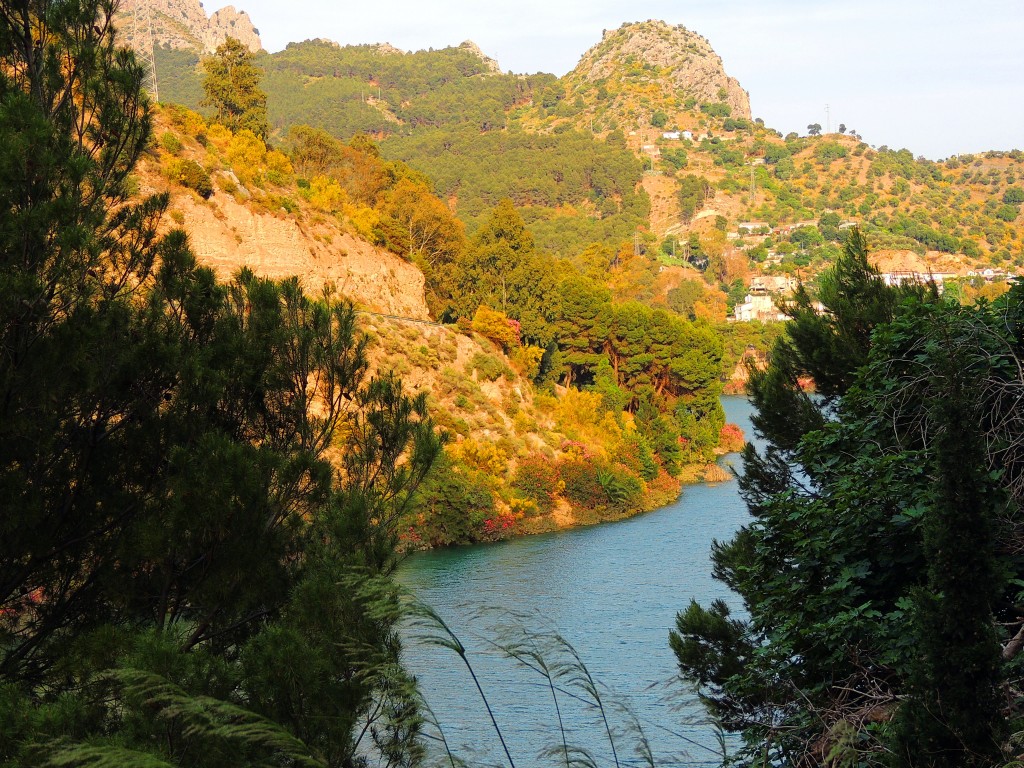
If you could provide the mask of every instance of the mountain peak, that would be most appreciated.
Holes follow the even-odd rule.
[[[469,52],[480,58],[492,73],[501,73],[500,66],[496,60],[486,55],[479,46],[470,40],[467,40],[458,46],[461,49]]]
[[[208,17],[200,0],[124,0],[120,6],[119,15],[121,19],[119,26],[130,47],[148,46],[148,39],[139,34],[139,40],[135,40],[136,20],[135,16],[136,10],[143,11],[139,16],[139,21],[145,23],[147,11],[153,34],[153,43],[158,46],[179,50],[187,50],[201,55],[211,53],[230,36],[237,39],[255,53],[262,49],[259,33],[245,11],[241,11],[230,5],[220,9]]]
[[[733,117],[751,119],[749,97],[736,79],[726,75],[721,59],[704,37],[680,25],[673,26],[661,21],[650,20],[623,24],[618,30],[605,30],[601,41],[584,54],[577,66],[566,78],[571,83],[594,83],[616,79],[626,92],[658,83],[665,92],[684,99],[693,99],[699,103],[723,103],[728,106]]]

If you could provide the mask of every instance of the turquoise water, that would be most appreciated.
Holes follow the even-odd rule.
[[[563,745],[551,692],[545,677],[525,669],[493,646],[510,635],[507,625],[524,626],[536,633],[556,633],[571,643],[598,684],[613,729],[627,728],[629,720],[614,702],[624,702],[639,721],[658,765],[716,765],[718,749],[714,728],[703,722],[693,696],[676,678],[676,663],[667,641],[677,613],[694,598],[703,604],[720,597],[736,607],[735,597],[711,577],[710,550],[713,539],[726,540],[749,518],[734,481],[687,487],[677,503],[626,521],[488,545],[455,548],[413,555],[400,568],[398,580],[436,611],[464,645],[517,767],[557,764],[562,757],[540,757],[543,748]],[[457,654],[423,641],[416,630],[406,631],[405,655],[455,754],[473,763],[508,764],[472,679]],[[595,707],[570,695],[581,692],[563,680],[557,702],[570,743],[586,748],[599,765],[616,765],[602,719]],[[752,436],[749,403],[741,397],[724,397],[727,418]],[[615,738],[619,765],[638,765],[635,734]],[[729,455],[720,464],[738,463],[738,455]]]

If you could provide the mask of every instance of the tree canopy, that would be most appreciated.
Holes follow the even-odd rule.
[[[394,564],[394,525],[440,449],[423,398],[409,398],[394,377],[368,378],[365,350],[350,307],[330,294],[308,297],[294,280],[274,283],[244,271],[225,286],[195,263],[184,232],[160,226],[168,197],[130,198],[130,174],[150,138],[149,109],[142,92],[143,69],[114,39],[108,2],[0,2],[0,295],[0,765],[351,765],[370,750],[403,765],[416,755],[413,686],[401,670],[394,635],[396,618],[386,578]]]
[[[248,130],[261,139],[266,139],[269,131],[267,120],[267,95],[260,87],[263,71],[254,63],[255,55],[237,39],[229,36],[212,55],[202,58],[201,64],[205,74],[203,81],[204,98],[202,104],[212,109],[216,120],[233,131]]]
[[[886,287],[864,259],[863,242],[854,236],[822,291],[828,312],[819,315],[800,293],[784,340],[777,345],[768,370],[753,375],[758,428],[769,443],[764,454],[747,448],[741,485],[753,518],[731,541],[714,545],[715,576],[739,593],[749,617],[734,619],[724,601],[703,607],[693,602],[679,617],[671,642],[684,675],[698,684],[708,708],[726,728],[743,734],[740,764],[962,766],[998,764],[1007,723],[1019,697],[1000,692],[1018,674],[1020,642],[1008,641],[1021,628],[1014,605],[1017,598],[1020,482],[1019,421],[1007,395],[1019,391],[1020,319],[1024,296],[1017,287],[997,303],[964,307],[923,290],[904,292]],[[811,374],[820,394],[804,394],[799,378]]]

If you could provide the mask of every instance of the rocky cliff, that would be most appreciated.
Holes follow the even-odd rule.
[[[228,36],[236,38],[254,52],[262,49],[259,33],[245,11],[236,10],[233,6],[226,6],[208,17],[200,0],[122,0],[119,15],[119,27],[128,43],[134,47],[146,46],[149,37],[146,27],[151,25],[153,42],[158,46],[204,54],[213,52]]]
[[[626,23],[617,30],[604,32],[602,41],[585,53],[575,69],[565,77],[571,89],[596,83],[602,84],[613,99],[623,102],[634,92],[652,90],[670,95],[682,103],[691,98],[698,104],[723,102],[729,106],[732,117],[751,119],[749,96],[736,79],[726,75],[721,59],[704,37],[681,26],[673,26],[661,21]]]

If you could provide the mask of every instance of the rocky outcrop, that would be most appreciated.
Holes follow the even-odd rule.
[[[194,52],[201,55],[211,53],[229,36],[237,39],[254,52],[262,49],[259,32],[244,11],[237,10],[232,6],[226,6],[208,17],[200,0],[122,0],[118,16],[118,27],[122,38],[132,47],[141,48],[149,44],[148,26],[152,28],[152,42],[157,46]]]
[[[237,39],[250,50],[254,52],[261,50],[262,46],[258,32],[245,11],[238,10],[229,5],[215,12],[209,20],[204,41],[207,51],[213,51],[229,37]]]
[[[467,51],[478,57],[484,64],[491,73],[501,73],[501,68],[496,60],[487,56],[478,45],[468,39],[460,45],[459,49]]]
[[[684,98],[693,98],[698,103],[727,103],[734,118],[751,118],[749,96],[736,79],[725,74],[722,61],[704,37],[681,26],[671,26],[659,20],[625,24],[617,30],[604,32],[602,41],[585,53],[576,68],[565,78],[570,82],[594,83],[612,78],[639,84],[655,84]]]
[[[306,290],[317,296],[325,283],[332,283],[339,292],[355,301],[361,308],[386,314],[427,320],[428,312],[424,298],[424,276],[414,265],[326,223],[322,225],[302,224],[292,216],[279,215],[248,205],[219,190],[208,201],[202,201],[190,193],[176,191],[171,207],[181,214],[183,226],[189,233],[191,247],[200,262],[213,268],[220,279],[227,280],[244,266],[258,274],[275,280],[298,275]]]

